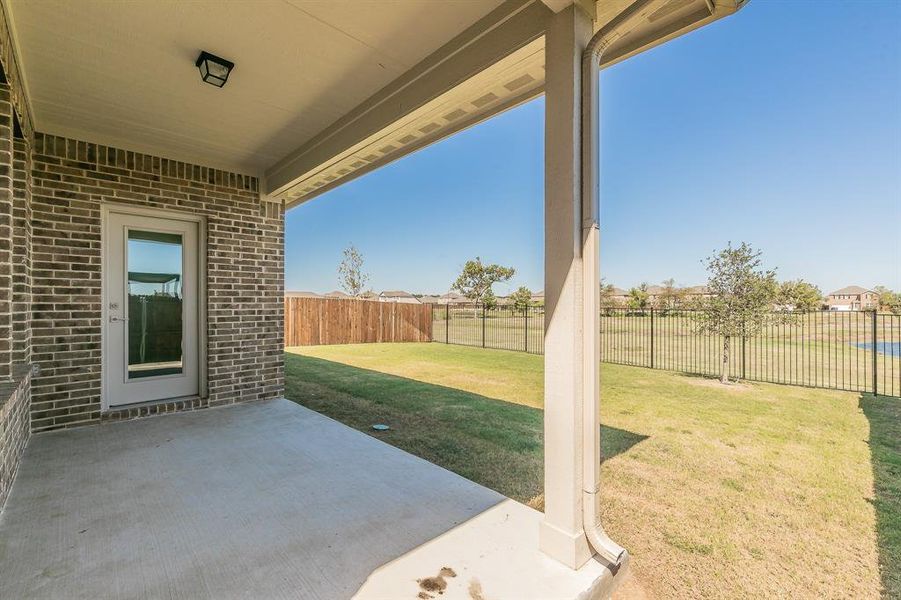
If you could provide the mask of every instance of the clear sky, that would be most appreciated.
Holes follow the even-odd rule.
[[[607,281],[622,287],[674,277],[679,284],[694,285],[707,280],[700,259],[731,242],[747,241],[764,252],[765,265],[778,268],[780,278],[805,278],[827,291],[850,284],[901,288],[901,0],[753,0],[740,13],[602,71],[602,272]],[[468,258],[477,257],[517,268],[515,280],[495,289],[501,295],[523,284],[534,290],[543,288],[543,99],[537,99],[336,189],[288,212],[286,227],[286,289],[325,292],[338,288],[336,269],[343,248],[353,242],[363,253],[372,289],[445,293]]]

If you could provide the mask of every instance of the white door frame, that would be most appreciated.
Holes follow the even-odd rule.
[[[197,297],[198,382],[199,395],[203,398],[208,397],[207,325],[207,261],[206,216],[191,213],[142,207],[114,202],[102,202],[101,207],[101,246],[100,250],[101,262],[101,411],[106,412],[111,409],[106,382],[106,363],[105,359],[109,343],[109,309],[107,300],[105,252],[108,243],[109,227],[108,221],[111,213],[152,217],[197,223],[197,247],[198,266]],[[127,404],[111,407],[116,410],[129,408]],[[165,403],[169,399],[148,402],[147,404]]]

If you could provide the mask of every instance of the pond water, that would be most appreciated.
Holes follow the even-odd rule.
[[[901,342],[876,342],[876,352],[893,357],[901,357]],[[873,343],[869,342],[870,343],[858,343],[854,345],[865,350],[873,350]]]

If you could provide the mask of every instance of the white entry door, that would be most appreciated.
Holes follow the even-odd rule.
[[[107,213],[103,262],[104,290],[104,337],[103,360],[104,394],[108,407],[195,395],[199,394],[198,267],[198,222],[115,212]]]

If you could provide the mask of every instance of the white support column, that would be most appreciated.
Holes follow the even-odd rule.
[[[583,377],[598,377],[598,365],[583,360],[585,350],[583,302],[581,175],[581,56],[593,33],[591,17],[575,3],[554,16],[546,33],[545,188],[545,292],[546,314],[545,350],[545,514],[540,533],[540,550],[572,568],[579,568],[593,555],[583,530],[583,465]]]

